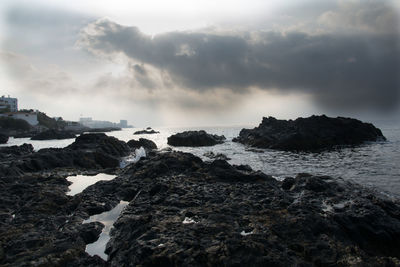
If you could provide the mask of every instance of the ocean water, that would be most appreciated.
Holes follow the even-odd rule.
[[[132,139],[146,138],[155,142],[160,149],[168,147],[167,138],[172,134],[188,130],[205,130],[209,133],[223,135],[227,138],[225,143],[210,147],[193,148],[189,147],[172,147],[175,150],[193,153],[205,160],[211,160],[203,155],[207,152],[222,153],[229,157],[230,164],[248,164],[255,170],[259,170],[279,180],[289,176],[293,177],[298,173],[305,172],[317,175],[326,175],[351,180],[365,186],[370,187],[376,190],[400,198],[400,125],[390,122],[374,122],[375,126],[379,127],[388,140],[384,142],[374,142],[356,147],[352,147],[318,153],[303,153],[287,152],[264,149],[252,149],[241,144],[232,142],[233,138],[237,136],[242,128],[252,128],[256,125],[233,127],[210,127],[188,128],[155,128],[160,134],[138,135],[133,135],[134,132],[143,128],[132,128],[113,132],[105,133],[127,142]],[[31,142],[36,150],[47,147],[64,147],[72,143],[75,139],[40,141],[33,141],[26,138],[15,139],[11,138],[7,145],[18,145]]]

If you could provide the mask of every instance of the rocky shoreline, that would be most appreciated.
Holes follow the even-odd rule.
[[[326,176],[314,176],[306,173],[279,181],[261,172],[253,171],[248,165],[230,165],[227,161],[219,159],[204,163],[200,158],[188,153],[169,151],[151,151],[155,146],[144,139],[127,143],[103,134],[83,134],[74,143],[64,149],[44,149],[34,152],[31,145],[26,145],[0,148],[0,266],[125,266],[130,265],[153,266],[158,265],[177,266],[241,266],[328,266],[332,265],[351,266],[399,266],[400,262],[400,203],[398,199],[389,199],[359,185]],[[89,256],[85,251],[86,245],[96,241],[103,227],[99,222],[81,224],[89,216],[110,210],[122,200],[130,202],[114,224],[107,247],[108,260],[104,261],[99,256]],[[94,173],[105,172],[117,175],[115,179],[108,181],[100,181],[74,196],[66,195],[69,184],[65,177],[74,174]],[[148,145],[147,157],[122,169],[118,168],[120,160],[140,145]]]

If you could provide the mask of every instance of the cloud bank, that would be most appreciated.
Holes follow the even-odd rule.
[[[131,69],[137,80],[145,87],[154,89],[166,84],[199,92],[205,92],[222,88],[230,90],[235,93],[244,94],[251,88],[273,91],[282,94],[297,92],[310,95],[319,105],[334,109],[343,109],[347,110],[368,109],[386,110],[396,107],[399,99],[400,47],[397,33],[392,32],[393,27],[380,32],[380,26],[394,19],[391,13],[386,16],[387,10],[374,8],[375,12],[382,12],[381,20],[375,13],[369,16],[372,21],[368,20],[368,13],[355,20],[353,24],[358,30],[351,33],[326,32],[314,34],[299,31],[281,32],[274,31],[240,32],[171,32],[152,36],[144,34],[136,27],[123,26],[108,20],[102,19],[88,25],[81,33],[78,45],[98,56],[111,57],[122,54],[135,63]],[[330,27],[341,19],[336,12],[321,14],[321,19]],[[150,67],[163,73],[164,84],[152,82],[155,71],[147,72],[145,67]]]

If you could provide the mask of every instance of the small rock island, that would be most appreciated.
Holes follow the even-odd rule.
[[[242,129],[238,137],[232,140],[253,147],[292,151],[317,151],[334,148],[339,146],[358,145],[368,141],[375,141],[386,140],[380,129],[369,123],[364,123],[356,119],[340,117],[335,118],[331,118],[324,115],[318,116],[315,115],[307,118],[299,118],[295,120],[279,120],[273,117],[264,117],[260,125],[252,129]]]

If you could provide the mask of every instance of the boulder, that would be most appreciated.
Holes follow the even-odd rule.
[[[0,144],[6,144],[8,141],[9,137],[7,135],[1,134],[0,135]]]
[[[45,131],[38,134],[32,137],[31,136],[31,140],[46,140],[59,139],[57,140],[64,139],[69,139],[77,137],[72,133],[68,131],[62,131],[51,129],[46,131]]]
[[[104,152],[104,153],[109,154],[113,156],[121,157],[125,156],[129,154],[130,150],[129,146],[123,141],[116,139],[118,138],[108,136],[103,133],[91,133],[87,134],[83,134],[76,138],[75,142],[68,146],[67,148],[74,150],[84,150]]]
[[[356,119],[340,117],[332,118],[323,115],[321,116],[313,116],[306,118],[299,118],[295,120],[278,120],[272,117],[264,118],[259,126],[253,129],[242,129],[238,137],[233,139],[233,141],[248,145],[252,147],[294,151],[318,151],[342,146],[355,145],[359,145],[368,141],[375,141],[386,140],[381,131],[369,123],[364,123]]]
[[[223,135],[221,136],[209,134],[203,130],[199,130],[201,131],[187,131],[180,133],[175,134],[168,137],[168,144],[174,146],[187,146],[191,147],[210,146],[223,143],[226,138]]]
[[[140,138],[138,141],[133,139],[127,142],[127,145],[132,148],[134,149],[138,149],[138,148],[142,147],[149,150],[157,149],[157,145],[152,141],[144,138]]]

